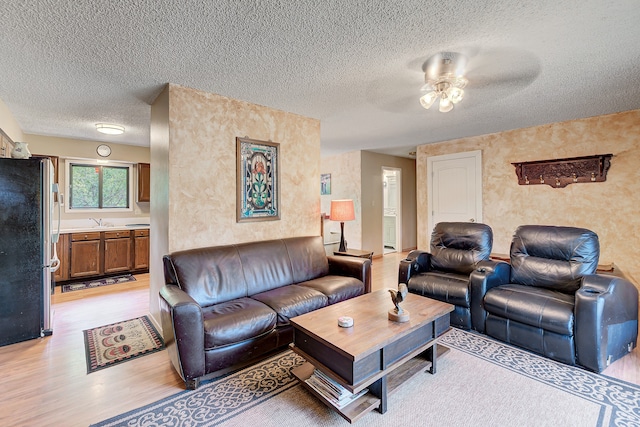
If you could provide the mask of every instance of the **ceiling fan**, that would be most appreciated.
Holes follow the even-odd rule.
[[[419,102],[425,109],[429,109],[434,103],[436,99],[440,98],[439,107],[440,112],[448,112],[452,110],[455,104],[459,103],[464,97],[464,88],[468,82],[464,75],[466,71],[467,57],[463,54],[451,52],[442,52],[431,56],[425,63],[423,67],[425,74],[425,83],[420,91],[427,92],[419,98]]]
[[[384,110],[399,113],[425,113],[424,107],[428,109],[439,99],[438,110],[442,112],[450,112],[457,104],[459,108],[468,109],[502,100],[526,88],[537,78],[541,70],[540,60],[532,53],[521,49],[511,48],[497,48],[482,50],[475,48],[463,48],[456,51],[444,51],[415,59],[406,64],[406,68],[372,81],[369,85],[367,95],[369,102]]]

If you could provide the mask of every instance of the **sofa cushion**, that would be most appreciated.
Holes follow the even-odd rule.
[[[202,308],[204,320],[205,350],[243,341],[257,337],[274,329],[276,324],[276,313],[266,305],[250,298],[239,298],[231,301]]]
[[[297,285],[290,285],[263,292],[250,297],[267,305],[277,313],[277,326],[289,325],[289,318],[297,316],[324,307],[328,305],[328,298],[322,293],[311,288]]]
[[[426,273],[421,273],[411,277],[407,285],[410,292],[462,307],[470,308],[469,274],[459,274],[448,272],[431,271]]]
[[[579,288],[582,276],[595,273],[599,258],[599,245],[598,236],[593,232],[584,228],[550,226],[527,225],[518,227],[513,237],[510,250],[511,266],[511,283],[547,288],[568,293],[573,293]]]
[[[322,237],[318,236],[311,237],[299,237],[286,239],[284,240],[291,263],[293,278],[293,283],[299,283],[329,274],[329,266]]]
[[[242,270],[242,263],[235,245],[201,248],[175,252],[163,257],[165,279],[167,283],[173,283],[182,289],[200,305],[204,307],[247,296],[247,286],[243,275],[239,274]]]
[[[497,316],[542,329],[564,335],[573,336],[574,326],[574,296],[543,288],[512,284],[494,287],[487,292],[484,299],[484,304],[486,311]]]
[[[291,264],[286,246],[283,240],[270,240],[267,241],[247,243],[236,245],[240,258],[242,264],[242,268],[237,270],[236,275],[243,274],[248,287],[247,292],[247,296],[249,296],[294,283]]]
[[[316,290],[327,296],[328,300],[328,304],[333,304],[364,294],[364,284],[359,280],[351,277],[328,275],[329,276],[320,277],[316,279],[306,281],[298,284],[298,285],[308,287]]]

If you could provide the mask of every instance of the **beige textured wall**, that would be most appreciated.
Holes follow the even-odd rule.
[[[402,237],[402,250],[414,249],[417,245],[416,236],[416,171],[415,160],[411,159],[364,151],[362,151],[362,188],[363,212],[362,219],[363,239],[363,248],[373,250],[375,255],[383,255],[383,215],[384,211],[382,167],[388,167],[401,169]]]
[[[626,112],[534,127],[420,146],[417,157],[418,232],[418,248],[428,248],[430,231],[426,232],[427,224],[427,189],[426,158],[432,156],[482,149],[483,157],[483,206],[484,222],[491,226],[494,232],[494,252],[508,253],[513,231],[521,224],[541,224],[585,227],[599,234],[601,249],[600,262],[614,262],[637,286],[640,278],[640,257],[636,256],[640,245],[640,183],[638,172],[640,165],[640,109]],[[517,182],[513,162],[584,156],[609,153],[614,154],[606,182],[598,183],[573,184],[561,189],[543,185],[520,186]]]
[[[317,120],[173,84],[169,84],[152,105],[151,117],[152,199],[151,205],[152,243],[159,246],[152,250],[151,271],[151,314],[159,320],[158,292],[163,283],[161,256],[166,253],[192,248],[297,236],[320,234],[320,201],[319,186],[320,164],[320,124]],[[280,197],[281,219],[276,221],[248,222],[236,223],[236,140],[237,136],[279,143],[281,192]]]
[[[4,102],[0,99],[0,128],[10,137],[12,141],[23,141],[24,137],[23,133],[19,125],[10,111]]]
[[[28,147],[31,153],[36,154],[60,156],[58,176],[62,194],[66,192],[65,185],[65,172],[66,164],[65,157],[95,160],[100,159],[96,151],[97,146],[106,142],[102,142],[65,138],[28,134],[24,134],[24,141],[28,143]],[[147,164],[150,160],[150,151],[149,147],[134,146],[107,142],[112,149],[112,153],[107,159],[111,161],[120,161],[130,163],[142,162]],[[115,218],[148,217],[150,212],[149,203],[136,203],[134,198],[133,210],[120,213],[115,212],[103,213],[101,218]],[[86,219],[94,214],[66,212],[63,209],[61,217],[64,220],[71,220]],[[137,177],[132,177],[135,191]]]
[[[348,247],[356,249],[362,249],[362,210],[361,191],[361,151],[354,151],[338,155],[328,157],[321,159],[321,173],[331,173],[331,194],[321,196],[321,211],[329,216],[330,210],[331,200],[338,199],[353,199],[356,220],[345,222],[345,238]],[[339,240],[340,226],[339,222],[325,220],[324,225],[325,241],[329,241],[328,233],[336,233]],[[318,189],[319,187],[319,175],[318,177]]]

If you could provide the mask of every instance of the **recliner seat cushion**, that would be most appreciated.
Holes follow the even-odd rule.
[[[574,326],[574,296],[542,288],[513,284],[507,284],[490,289],[485,295],[484,304],[486,311],[499,317],[511,320],[545,330],[554,332],[562,335],[573,336]]]
[[[251,296],[255,300],[259,301],[273,309],[277,314],[277,326],[288,325],[290,318],[324,307],[328,305],[328,299],[326,295],[314,289],[308,287],[296,285],[290,285],[274,289]]]
[[[298,284],[300,286],[308,287],[324,294],[328,299],[328,304],[333,304],[364,294],[364,285],[360,280],[351,277],[328,275],[329,276],[320,277],[316,279],[306,281]]]
[[[204,320],[205,350],[219,347],[255,338],[274,329],[276,325],[277,316],[274,310],[260,302],[249,298],[239,298],[231,301],[202,308]]]
[[[429,271],[431,272],[421,273],[410,278],[407,285],[410,292],[462,307],[470,308],[469,275],[459,274],[448,272]]]

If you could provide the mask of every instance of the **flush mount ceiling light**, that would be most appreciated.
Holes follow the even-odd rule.
[[[440,98],[439,107],[439,112],[448,112],[452,110],[454,105],[458,103],[463,99],[464,93],[463,89],[466,85],[468,81],[464,76],[467,60],[466,56],[458,53],[448,52],[443,52],[430,57],[425,63],[423,68],[425,72],[425,83],[422,88],[422,91],[427,93],[420,97],[420,103],[425,109],[429,109],[438,98]]]
[[[124,133],[125,129],[124,127],[119,125],[102,123],[98,123],[97,125],[96,123],[96,130],[101,133],[111,135],[119,135]]]

